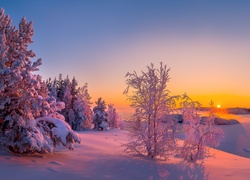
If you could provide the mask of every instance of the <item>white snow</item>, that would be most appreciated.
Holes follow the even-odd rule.
[[[86,131],[78,132],[83,142],[80,144],[75,144],[75,151],[70,151],[63,148],[57,148],[54,153],[48,154],[18,155],[10,153],[0,148],[0,179],[7,180],[23,179],[28,180],[53,180],[58,179],[63,180],[70,179],[74,180],[91,179],[95,180],[104,179],[114,180],[141,179],[145,180],[172,179],[227,179],[231,180],[240,179],[240,180],[249,179],[250,171],[250,153],[245,150],[250,148],[250,115],[236,116],[232,118],[238,120],[240,124],[221,126],[225,133],[225,139],[219,147],[210,151],[215,157],[206,158],[203,163],[189,164],[184,162],[177,158],[172,158],[168,161],[153,160],[145,157],[128,155],[124,154],[121,144],[127,142],[127,131],[125,130],[95,131]]]
[[[37,122],[41,121],[45,121],[53,123],[56,126],[51,129],[53,135],[54,135],[61,140],[61,142],[65,145],[67,144],[66,140],[69,133],[73,132],[69,124],[63,120],[54,118],[52,117],[41,117],[36,119]],[[77,133],[75,132],[71,134],[75,137],[75,138],[77,142],[78,142],[82,141],[77,137]]]

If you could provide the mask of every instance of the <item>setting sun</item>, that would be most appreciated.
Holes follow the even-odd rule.
[[[218,103],[217,108],[221,108],[221,105],[219,104]]]

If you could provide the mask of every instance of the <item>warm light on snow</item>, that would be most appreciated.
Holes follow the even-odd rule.
[[[249,140],[250,136],[250,121],[249,117],[237,115],[227,115],[227,118],[236,118],[241,124],[221,126],[225,134],[224,142],[216,149],[212,148],[210,153],[216,156],[208,158],[202,163],[184,163],[179,157],[173,157],[168,161],[152,161],[146,158],[139,156],[127,155],[123,153],[123,147],[120,146],[128,141],[128,132],[124,130],[113,129],[113,130],[101,132],[91,131],[79,131],[79,135],[83,141],[81,144],[75,144],[75,151],[69,151],[59,148],[52,154],[40,154],[17,156],[0,149],[0,157],[1,179],[23,179],[27,180],[40,179],[58,179],[62,180],[69,179],[107,179],[112,180],[119,179],[123,180],[128,179],[210,179],[208,180],[219,179],[234,180],[236,179],[245,180],[249,179],[250,149],[250,144]],[[15,173],[12,173],[14,167]]]

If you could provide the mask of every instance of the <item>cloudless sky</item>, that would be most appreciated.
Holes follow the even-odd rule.
[[[45,80],[50,77],[55,78],[61,73],[65,76],[76,77],[80,86],[88,83],[93,102],[102,97],[108,103],[114,103],[118,110],[123,111],[129,106],[126,97],[122,94],[125,87],[125,73],[135,71],[146,70],[146,66],[153,62],[157,67],[161,61],[171,68],[170,75],[171,79],[168,87],[173,95],[186,93],[196,100],[200,101],[205,106],[209,106],[210,99],[224,107],[250,107],[250,1],[244,0],[196,0],[157,1],[149,0],[98,0],[42,0],[38,1],[24,0],[0,0],[0,5],[13,20],[13,24],[17,26],[22,17],[26,17],[28,21],[33,21],[35,32],[33,43],[30,47],[36,53],[37,57],[43,59],[43,64],[38,72]]]

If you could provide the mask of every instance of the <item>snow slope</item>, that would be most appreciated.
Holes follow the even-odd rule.
[[[225,139],[221,145],[216,149],[211,149],[211,153],[216,155],[207,159],[202,163],[198,164],[186,163],[177,158],[173,158],[169,161],[152,160],[145,157],[127,155],[123,153],[123,148],[119,146],[127,141],[127,131],[123,130],[114,130],[103,132],[98,132],[92,131],[79,133],[83,143],[75,146],[75,150],[71,151],[60,148],[52,154],[18,155],[12,154],[1,149],[0,152],[0,180],[7,180],[23,179],[28,180],[39,179],[53,180],[57,179],[64,180],[70,179],[74,180],[91,179],[125,179],[141,179],[145,180],[172,179],[249,179],[250,173],[250,153],[246,150],[250,150],[250,115],[233,117],[241,122],[241,124],[220,126],[225,132]]]
[[[220,116],[224,116],[229,119],[232,118],[232,119],[236,119],[240,122],[239,124],[231,125],[225,125],[219,126],[223,129],[224,133],[224,137],[225,136],[223,140],[217,149],[233,154],[238,155],[244,157],[250,158],[250,115],[243,115],[239,116],[235,115],[227,115],[229,114],[223,115],[223,114]]]

